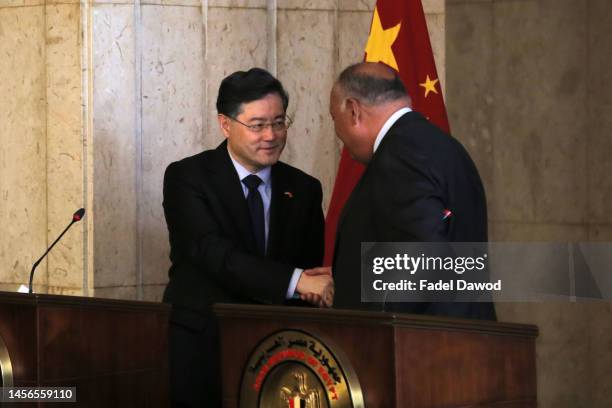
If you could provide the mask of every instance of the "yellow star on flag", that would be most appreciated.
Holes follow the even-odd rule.
[[[425,88],[425,98],[428,98],[427,97],[430,92],[434,92],[435,94],[439,94],[436,88],[436,84],[440,81],[438,79],[432,80],[431,80],[427,74],[426,81],[418,85],[424,88]]]
[[[371,30],[365,50],[366,54],[366,62],[382,62],[393,68],[397,71],[399,70],[395,57],[391,48],[397,37],[401,27],[401,23],[399,23],[395,26],[385,30],[383,28],[377,9],[375,9],[372,24]]]

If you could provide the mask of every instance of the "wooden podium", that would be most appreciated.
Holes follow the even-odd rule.
[[[332,345],[343,353],[352,366],[358,378],[366,407],[433,408],[473,407],[528,408],[537,406],[535,354],[535,339],[538,333],[537,326],[397,314],[340,310],[240,305],[215,305],[221,334],[223,393],[224,407],[238,407],[241,381],[253,352],[263,339],[280,330],[297,329]]]
[[[12,365],[12,382],[14,387],[55,386],[65,386],[76,387],[76,404],[68,404],[86,407],[145,407],[167,407],[169,403],[168,376],[168,328],[169,306],[160,303],[140,302],[80,297],[10,293],[0,292],[0,336],[4,341]],[[25,407],[29,404],[17,404]]]

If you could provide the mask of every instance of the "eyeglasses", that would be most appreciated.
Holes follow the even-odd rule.
[[[246,127],[250,130],[255,133],[259,133],[263,132],[266,128],[270,127],[273,132],[280,132],[285,131],[291,126],[292,122],[291,118],[287,117],[283,119],[280,119],[270,123],[259,123],[250,125],[242,122],[239,120],[233,117],[225,115],[225,116],[234,121]]]

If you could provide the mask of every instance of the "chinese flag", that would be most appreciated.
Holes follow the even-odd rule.
[[[378,0],[374,12],[367,44],[365,50],[365,62],[382,62],[398,71],[413,102],[412,109],[421,113],[445,132],[449,133],[449,126],[440,84],[436,69],[421,0]],[[332,261],[338,218],[345,203],[364,170],[363,166],[350,158],[347,151],[343,149],[331,201],[326,220],[324,265],[330,265]]]

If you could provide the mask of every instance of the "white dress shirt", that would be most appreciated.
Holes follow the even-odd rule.
[[[386,135],[389,130],[395,123],[398,120],[405,114],[412,111],[409,107],[403,107],[398,110],[391,115],[384,124],[380,130],[375,140],[373,147],[373,152],[375,153],[378,147],[383,139]]]

